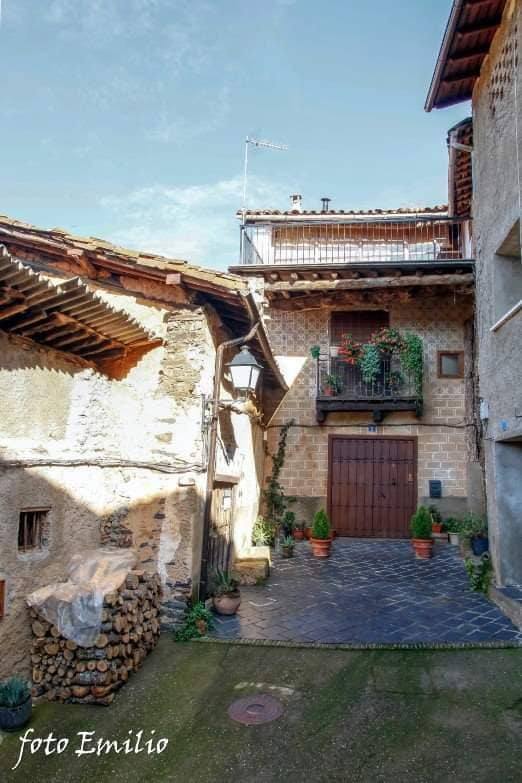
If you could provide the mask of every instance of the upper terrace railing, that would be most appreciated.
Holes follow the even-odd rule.
[[[402,261],[427,262],[453,260],[469,258],[466,248],[468,239],[463,221],[437,218],[412,218],[392,220],[359,220],[332,222],[314,222],[288,221],[248,224],[241,226],[241,264],[250,265],[342,264],[353,263],[390,263]]]

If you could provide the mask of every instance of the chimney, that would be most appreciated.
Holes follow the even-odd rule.
[[[298,194],[294,194],[290,196],[291,208],[292,210],[301,212],[302,210],[302,195]]]
[[[322,212],[328,212],[329,210],[329,205],[331,201],[332,200],[328,197],[323,197],[321,198],[322,206]]]

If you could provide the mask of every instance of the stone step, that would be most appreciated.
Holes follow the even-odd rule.
[[[491,586],[489,592],[489,597],[513,623],[516,627],[522,630],[522,587],[509,586],[503,587]]]

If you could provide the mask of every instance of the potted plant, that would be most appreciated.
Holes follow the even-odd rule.
[[[312,548],[313,556],[325,558],[330,556],[332,539],[330,522],[323,508],[315,514],[311,537],[310,539]]]
[[[463,533],[470,541],[471,547],[474,555],[481,556],[489,550],[489,544],[487,522],[485,518],[477,514],[470,512],[464,519],[462,525],[463,529]]]
[[[282,523],[282,527],[283,533],[285,537],[291,537],[293,533],[295,525],[295,513],[290,511],[286,511],[283,517]]]
[[[310,354],[313,359],[319,359],[320,355],[320,350],[321,350],[319,345],[315,345],[310,348]]]
[[[213,596],[212,600],[214,609],[218,614],[225,615],[234,615],[237,611],[241,603],[241,599],[238,582],[229,571],[217,569],[215,573]]]
[[[285,536],[281,543],[281,553],[283,558],[292,558],[294,550],[295,542],[293,536]]]
[[[448,532],[449,536],[450,544],[454,546],[458,546],[460,542],[460,535],[462,528],[462,522],[455,518],[451,518],[446,519],[444,523],[444,527]]]
[[[293,536],[295,541],[300,541],[304,539],[305,535],[304,527],[304,523],[300,522],[302,523],[295,523],[293,531]]]
[[[361,344],[354,340],[350,334],[345,334],[342,338],[342,343],[339,347],[339,354],[343,361],[352,366],[357,364],[361,354]]]
[[[339,377],[334,374],[327,374],[323,386],[323,391],[325,395],[330,396],[334,396],[340,393],[342,386]]]
[[[433,539],[431,538],[432,528],[432,519],[429,511],[425,506],[420,506],[411,518],[410,527],[412,534],[412,544],[416,557],[420,559],[427,559],[431,558],[433,549]]]
[[[0,729],[7,731],[16,731],[27,723],[30,719],[32,712],[32,704],[30,687],[27,681],[19,677],[14,676],[0,683]]]
[[[381,370],[382,363],[380,350],[376,345],[369,343],[362,346],[362,351],[357,363],[361,371],[363,381],[367,384],[371,384],[375,382]]]
[[[431,517],[432,527],[432,532],[440,535],[443,531],[443,524],[441,515],[438,509],[435,505],[430,505],[428,508]]]

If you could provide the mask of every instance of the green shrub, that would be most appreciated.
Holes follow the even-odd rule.
[[[410,524],[410,528],[413,538],[423,540],[428,540],[431,538],[432,526],[432,519],[429,510],[424,506],[420,506],[412,517]]]
[[[358,361],[358,365],[361,371],[362,378],[364,382],[370,384],[374,382],[378,376],[381,369],[381,351],[374,345],[370,343],[363,345],[361,355]]]
[[[462,519],[462,533],[465,537],[470,538],[480,536],[484,537],[487,536],[487,522],[486,518],[480,515],[470,512]]]
[[[194,638],[198,638],[206,635],[213,625],[213,614],[208,610],[203,602],[198,602],[191,607],[186,616],[183,625],[176,631],[174,636],[176,641],[188,641]]]
[[[292,536],[285,536],[281,542],[281,546],[287,548],[291,548],[293,549],[295,545],[295,542]]]
[[[28,682],[21,678],[14,676],[0,683],[0,707],[12,708],[20,706],[26,702],[30,695],[30,688]]]
[[[273,546],[275,539],[276,528],[273,523],[261,517],[259,517],[254,524],[252,532],[252,543],[257,546],[264,546],[262,545]]]
[[[463,524],[461,519],[450,517],[444,520],[444,526],[446,530],[450,533],[454,533],[458,534],[462,533],[462,528]]]
[[[487,595],[493,574],[491,561],[488,554],[484,553],[478,563],[470,558],[466,559],[465,564],[470,583],[470,586],[473,591],[483,592]]]
[[[314,519],[312,533],[312,538],[325,540],[330,538],[330,521],[324,509],[321,509],[315,514]]]

